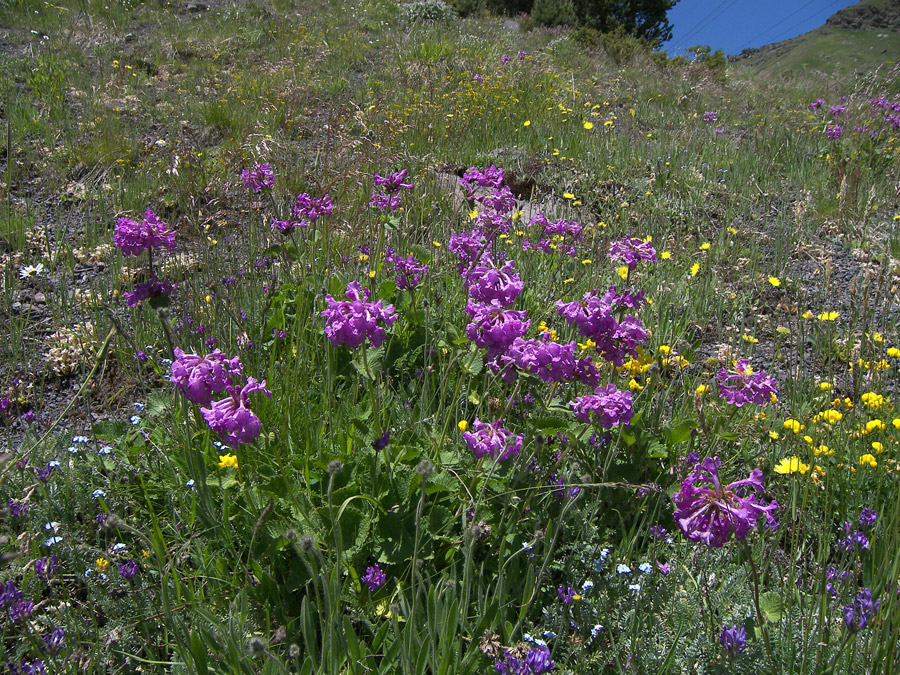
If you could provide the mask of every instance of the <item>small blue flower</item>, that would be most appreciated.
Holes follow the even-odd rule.
[[[67,452],[74,454],[78,452],[79,451],[77,447],[75,446],[70,446],[67,448]]]
[[[649,562],[645,562],[640,565],[638,569],[643,573],[650,573],[653,569],[651,564]]]
[[[92,497],[96,499],[106,496],[106,492],[99,488],[95,489],[92,493]]]
[[[632,591],[638,592],[642,589],[641,588],[640,584],[628,584],[628,589]]]
[[[111,550],[114,552],[117,552],[122,550],[126,548],[126,545],[123,543],[115,543],[117,544],[113,545]]]
[[[552,631],[548,630],[543,633],[543,637],[549,640],[551,640],[556,639],[557,635],[557,634]]]
[[[130,417],[130,422],[132,425],[136,425],[140,424],[141,420],[141,417],[137,415],[134,415]]]
[[[592,580],[587,580],[583,583],[582,588],[582,593],[585,594],[594,588],[594,584]]]
[[[189,479],[185,484],[186,487],[193,489],[195,485],[195,483],[194,479]]]
[[[171,366],[173,360],[165,358],[167,359],[161,359],[160,362],[163,365],[167,366]]]
[[[48,468],[55,468],[60,466],[60,462],[57,460],[52,460],[47,463]]]
[[[103,446],[98,450],[98,454],[103,455],[108,455],[112,453],[112,447],[108,446]]]
[[[44,542],[44,545],[49,547],[54,545],[62,541],[63,539],[64,538],[57,536],[53,536],[55,537],[51,537]]]
[[[143,411],[145,406],[143,403],[138,402],[134,402],[133,405],[138,411]]]
[[[591,630],[591,637],[594,638],[599,634],[599,632],[603,630],[603,626],[599,624],[596,624]]]
[[[54,533],[58,530],[60,523],[56,521],[50,521],[44,525],[44,529],[50,531],[48,530],[52,530]]]
[[[88,442],[88,438],[82,435],[78,435],[73,437],[72,442],[75,443],[86,443]]]
[[[616,569],[617,573],[620,574],[630,574],[631,570],[629,566],[625,564],[619,564]]]

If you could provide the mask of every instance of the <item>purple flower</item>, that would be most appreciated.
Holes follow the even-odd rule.
[[[381,436],[371,443],[372,448],[377,451],[383,450],[389,444],[390,440],[390,431],[385,431]]]
[[[182,390],[190,402],[202,406],[209,406],[212,401],[212,396],[221,392],[229,385],[233,385],[235,377],[241,374],[243,367],[237,356],[229,359],[220,351],[216,350],[204,357],[192,354],[185,354],[180,348],[174,348],[176,359],[171,366],[171,381],[178,389]]]
[[[51,580],[58,568],[58,559],[56,553],[51,556],[38,559],[34,561],[34,568],[36,576],[41,579],[46,581]]]
[[[298,227],[305,227],[307,223],[296,222],[287,220],[277,220],[273,217],[271,227],[282,234],[288,234]]]
[[[564,344],[553,342],[546,332],[538,340],[528,340],[518,338],[510,345],[505,353],[498,355],[490,365],[494,370],[503,370],[502,377],[509,383],[514,379],[515,373],[512,368],[516,366],[527,373],[536,375],[543,381],[549,383],[577,379],[585,384],[596,386],[599,379],[599,374],[590,357],[576,358],[575,354],[576,346],[575,342]]]
[[[769,524],[774,522],[771,512],[777,508],[777,502],[773,501],[767,505],[760,502],[755,494],[764,492],[761,469],[752,470],[749,478],[722,486],[718,474],[721,459],[709,457],[695,465],[694,472],[684,480],[680,491],[673,496],[677,509],[673,516],[680,530],[690,541],[701,541],[711,547],[722,547],[729,539],[733,533],[738,540],[743,540],[756,523],[760,516],[764,514]],[[749,496],[743,497],[741,493],[746,492],[749,487]]]
[[[614,384],[597,387],[593,395],[586,395],[569,402],[576,417],[583,422],[590,423],[592,420],[602,428],[609,429],[618,425],[629,425],[634,415],[631,391],[618,391]]]
[[[500,189],[504,179],[504,174],[503,169],[497,167],[492,164],[489,168],[482,171],[474,167],[469,168],[464,174],[459,184],[464,187],[471,188],[472,183],[485,188]]]
[[[727,403],[740,407],[751,402],[761,406],[767,404],[777,392],[775,388],[776,381],[764,371],[753,372],[747,360],[736,361],[734,370],[727,370],[723,367],[716,376],[721,396]]]
[[[0,397],[0,412],[5,412],[10,409],[11,405],[11,400],[6,396],[2,396],[4,397]]]
[[[148,208],[145,212],[145,219],[140,222],[126,218],[118,218],[113,240],[115,246],[121,250],[124,255],[132,255],[136,256],[149,249],[163,247],[172,252],[175,247],[175,230],[169,230],[166,224],[159,220],[153,211]]]
[[[459,260],[458,271],[463,276],[474,262],[478,260],[484,255],[490,255],[491,249],[491,243],[480,229],[474,229],[470,232],[452,233],[448,243],[448,250],[458,256]]]
[[[840,105],[834,105],[830,107],[829,113],[832,117],[836,117],[845,114],[847,109],[846,106]]]
[[[856,633],[864,628],[871,622],[878,610],[880,605],[880,600],[873,602],[871,592],[868,588],[862,588],[858,593],[851,606],[842,606],[844,623],[851,633]]]
[[[40,482],[47,483],[50,479],[55,470],[56,466],[49,463],[47,466],[42,468],[34,467],[35,476]]]
[[[484,82],[484,77],[479,74],[475,73],[472,79],[477,82],[481,84],[485,83]]]
[[[500,214],[508,214],[514,210],[516,203],[515,197],[508,186],[503,187],[483,196],[478,197],[474,200],[479,203],[487,209],[490,209]]]
[[[35,422],[36,416],[33,410],[34,409],[30,409],[21,416],[21,420],[26,424],[31,424]]]
[[[561,603],[566,606],[570,605],[574,600],[576,593],[573,587],[567,584],[558,586],[558,596]]]
[[[660,525],[650,526],[649,530],[650,534],[657,540],[663,540],[667,534],[667,530]]]
[[[370,198],[369,205],[378,210],[385,212],[396,212],[402,205],[402,197],[398,194],[391,194],[375,191]]]
[[[0,584],[0,609],[8,607],[12,605],[22,597],[22,592],[18,590],[15,584],[11,579],[4,585]]]
[[[502,427],[502,421],[498,420],[492,424],[485,423],[476,417],[473,426],[473,431],[467,431],[463,433],[463,437],[475,457],[480,458],[488,454],[499,462],[505,461],[520,454],[524,436],[522,434],[516,435]]]
[[[358,282],[350,282],[345,293],[347,300],[337,301],[329,294],[326,298],[328,308],[319,314],[326,318],[325,334],[335,347],[345,343],[351,350],[357,348],[368,338],[372,346],[379,347],[385,339],[385,326],[391,327],[397,318],[393,305],[383,306],[381,301],[369,302],[370,290],[362,287]]]
[[[501,675],[538,675],[549,672],[555,669],[555,663],[551,660],[549,649],[545,644],[530,648],[525,657],[520,659],[508,650],[505,651],[503,659],[496,662],[494,666],[495,672]]]
[[[18,666],[12,662],[7,662],[6,666],[8,671],[9,675],[41,675],[47,672],[44,663],[37,659],[29,662],[23,657],[22,657]]]
[[[10,515],[19,519],[24,519],[29,512],[31,507],[27,502],[15,500],[10,498],[7,505]]]
[[[825,128],[825,135],[829,138],[837,140],[842,138],[843,134],[843,125],[832,125]]]
[[[428,275],[429,266],[420,262],[412,255],[407,257],[399,256],[391,252],[387,255],[386,260],[394,265],[395,281],[398,289],[402,290],[407,289],[414,289],[419,285],[424,277]]]
[[[34,604],[33,600],[27,600],[23,598],[18,598],[10,604],[8,611],[8,615],[13,622],[25,621],[30,617],[34,609]]]
[[[252,170],[246,169],[242,170],[241,174],[241,178],[245,187],[252,190],[257,193],[265,189],[269,189],[274,186],[275,176],[269,163],[260,164],[258,162]]]
[[[869,531],[875,526],[878,516],[874,510],[864,507],[859,516],[859,527],[864,530]]]
[[[707,123],[718,122],[717,111],[705,111],[703,117],[703,121]]]
[[[296,198],[293,210],[293,214],[296,220],[301,222],[295,224],[300,227],[306,227],[320,218],[331,214],[333,210],[333,205],[328,194],[326,194],[319,198],[314,199],[306,193],[301,193]]]
[[[378,564],[374,564],[376,565],[367,567],[365,575],[360,578],[361,582],[367,585],[369,591],[374,592],[384,584],[386,580],[386,576],[383,571],[379,568]]]
[[[374,184],[376,188],[382,188],[384,192],[390,194],[399,192],[401,188],[412,190],[414,186],[412,183],[403,183],[407,176],[407,169],[401,171],[382,176],[377,173],[374,174]]]
[[[733,625],[729,628],[724,625],[719,637],[719,641],[722,646],[728,653],[729,657],[733,659],[745,649],[747,642],[747,636],[746,631],[743,626]]]
[[[825,104],[825,99],[819,98],[818,99],[809,105],[810,109],[813,110],[817,109],[823,105]]]
[[[645,241],[636,237],[629,237],[621,240],[612,242],[610,246],[609,257],[612,261],[620,260],[626,264],[630,272],[635,270],[639,261],[649,261],[656,262],[657,258],[656,251],[650,241]]]
[[[65,645],[65,631],[60,625],[52,631],[44,634],[43,639],[47,652],[55,656]]]
[[[510,217],[501,213],[488,210],[479,212],[475,220],[475,225],[482,230],[489,236],[493,238],[500,234],[505,234],[509,232],[512,222]]]
[[[538,213],[529,220],[529,224],[542,226],[545,237],[561,236],[564,237],[568,235],[577,240],[581,240],[582,231],[582,227],[579,223],[562,219],[555,221],[549,221],[543,213]]]
[[[496,299],[486,304],[468,303],[465,310],[472,317],[471,321],[466,327],[466,336],[479,347],[487,349],[487,356],[490,358],[505,351],[516,339],[523,336],[530,325],[530,320],[526,320],[526,311],[506,310]]]
[[[490,255],[484,254],[480,261],[466,276],[465,281],[468,286],[469,299],[478,303],[489,303],[495,299],[504,308],[511,306],[520,295],[524,287],[519,275],[513,271],[515,266],[513,260],[508,260],[499,268]]]
[[[164,294],[168,295],[174,291],[177,285],[173,283],[159,281],[155,275],[149,281],[136,284],[133,292],[125,292],[123,295],[129,307],[135,307],[144,301]]]
[[[129,580],[135,576],[139,570],[138,563],[132,559],[128,558],[124,563],[117,563],[118,574],[123,578]]]
[[[201,408],[201,412],[211,429],[219,434],[223,441],[232,448],[237,448],[239,443],[250,443],[259,435],[262,426],[260,421],[248,406],[250,393],[261,392],[270,398],[271,392],[265,389],[265,381],[259,382],[251,376],[243,387],[239,389],[230,385],[226,385],[229,396],[212,404],[211,408]]]
[[[503,54],[500,59],[500,62],[505,65],[509,63],[510,62],[510,58],[507,54]]]

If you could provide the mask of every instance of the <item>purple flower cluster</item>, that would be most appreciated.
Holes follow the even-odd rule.
[[[37,659],[29,662],[23,656],[17,666],[14,662],[7,662],[6,666],[8,675],[42,675],[47,672],[44,663]]]
[[[367,567],[366,572],[367,573],[360,578],[361,583],[366,584],[370,592],[373,592],[382,586],[386,580],[386,576],[376,563],[374,566]]]
[[[148,208],[145,212],[145,219],[139,222],[128,218],[118,218],[113,239],[114,245],[122,251],[123,255],[140,255],[143,251],[162,247],[172,252],[175,247],[175,230],[169,230],[167,225],[159,219],[153,211]]]
[[[549,383],[578,380],[587,385],[596,386],[599,380],[599,374],[590,357],[577,358],[575,341],[563,345],[553,341],[546,332],[537,340],[516,339],[503,354],[498,355],[489,365],[496,371],[500,371],[504,380],[509,384],[514,380],[517,368],[529,374],[537,375],[542,381]]]
[[[48,558],[46,556],[34,561],[34,568],[36,576],[40,579],[47,581],[53,578],[54,575],[58,569],[58,559],[56,553]]]
[[[552,221],[548,220],[543,213],[537,213],[529,221],[529,225],[540,225],[543,229],[544,235],[548,237],[559,236],[563,237],[568,236],[572,237],[576,241],[580,240],[582,236],[582,226],[576,222],[563,219]]]
[[[213,395],[224,391],[227,386],[234,384],[234,378],[241,375],[243,367],[237,356],[229,359],[219,349],[205,356],[184,353],[180,348],[174,348],[174,354],[176,358],[171,367],[171,382],[186,395],[189,401],[200,406],[210,406]]]
[[[487,355],[489,359],[506,351],[516,339],[524,336],[531,322],[526,319],[526,312],[506,309],[499,301],[493,299],[490,303],[480,304],[469,302],[465,310],[467,314],[471,315],[471,321],[466,327],[466,336],[479,347],[487,350]]]
[[[492,164],[489,168],[483,171],[473,167],[469,168],[464,174],[459,183],[467,192],[469,199],[474,198],[474,185],[484,188],[499,189],[503,183],[504,179],[504,170]]]
[[[719,637],[719,642],[733,660],[738,655],[746,648],[747,640],[747,633],[743,626],[733,625],[729,628],[724,625]]]
[[[295,219],[298,227],[306,227],[320,218],[330,215],[333,210],[333,205],[331,201],[330,196],[326,194],[319,198],[314,199],[308,193],[300,193],[296,198],[293,213]]]
[[[766,505],[759,501],[756,493],[764,492],[761,469],[752,470],[749,478],[722,486],[718,474],[720,463],[719,457],[708,457],[695,465],[694,472],[682,482],[681,490],[672,497],[677,508],[673,516],[678,527],[689,540],[700,542],[712,547],[722,547],[734,534],[737,540],[743,540],[756,525],[760,516],[764,515],[771,527],[776,523],[771,513],[779,506],[775,500]]]
[[[843,619],[846,626],[851,633],[857,633],[871,623],[880,606],[880,600],[873,602],[872,595],[869,588],[862,588],[858,593],[851,606],[842,606],[843,615]]]
[[[374,184],[375,188],[370,199],[369,205],[381,211],[388,212],[393,212],[399,209],[402,205],[401,189],[413,190],[413,184],[404,182],[407,176],[407,169],[401,171],[382,176],[377,173],[374,174]]]
[[[503,307],[510,307],[520,295],[524,287],[519,275],[514,272],[515,263],[511,260],[507,260],[500,268],[489,254],[485,254],[481,258],[480,262],[465,276],[469,297],[474,302],[488,304],[495,300]]]
[[[832,105],[829,110],[829,114],[833,117],[837,117],[842,115],[846,113],[847,107],[843,105]]]
[[[617,366],[621,366],[628,356],[634,356],[639,345],[647,342],[647,332],[638,318],[632,315],[627,315],[619,322],[613,314],[614,307],[629,304],[637,304],[643,300],[643,296],[617,295],[615,289],[611,288],[605,295],[599,296],[596,291],[584,295],[581,301],[567,303],[557,300],[557,310],[570,324],[574,324],[581,335],[593,341],[604,358]]]
[[[521,658],[506,649],[503,659],[496,662],[494,666],[494,671],[500,675],[538,675],[549,672],[555,669],[555,663],[551,660],[549,649],[545,644],[530,648]]]
[[[479,418],[476,418],[473,427],[473,431],[465,431],[462,436],[475,457],[479,458],[489,455],[499,462],[518,456],[521,450],[524,434],[516,435],[502,427],[502,421],[498,420],[492,424],[482,422]]]
[[[819,97],[816,101],[812,102],[809,106],[811,110],[815,110],[819,108],[826,103],[825,99]]]
[[[614,384],[596,387],[594,394],[582,396],[568,403],[572,408],[576,418],[586,423],[593,421],[604,429],[610,429],[618,425],[629,425],[634,415],[632,395],[630,391],[619,391]]]
[[[574,588],[567,584],[559,586],[557,591],[560,602],[565,606],[571,605],[574,601],[576,593]]]
[[[134,560],[129,558],[123,563],[117,563],[118,574],[124,579],[129,580],[135,577],[135,576],[139,570],[139,564]]]
[[[764,371],[753,371],[746,359],[736,361],[734,370],[728,370],[723,367],[716,376],[721,396],[727,403],[740,407],[748,403],[754,403],[758,405],[764,405],[770,402],[773,396],[777,393],[775,387],[776,381]]]
[[[271,398],[271,392],[265,388],[265,381],[259,382],[251,376],[241,388],[228,383],[225,388],[228,394],[225,398],[212,403],[209,408],[201,407],[201,413],[211,429],[219,434],[223,442],[235,449],[242,443],[250,443],[260,434],[262,426],[258,418],[248,406],[250,393],[262,393]]]
[[[427,275],[429,271],[429,266],[418,261],[414,255],[405,257],[396,254],[390,247],[386,253],[386,260],[393,264],[394,268],[396,287],[401,290],[416,288]]]
[[[491,243],[480,229],[474,229],[469,232],[464,231],[459,233],[452,232],[448,245],[448,250],[457,255],[459,260],[458,267],[459,274],[464,276],[474,263],[484,255],[490,255],[491,249]]]
[[[176,288],[177,284],[161,281],[154,275],[149,281],[136,284],[134,290],[130,292],[125,292],[123,295],[129,307],[135,307],[145,301],[159,296],[171,294]]]
[[[65,631],[61,626],[57,626],[55,629],[47,633],[42,636],[45,648],[50,655],[55,655],[61,651],[65,644]]]
[[[611,243],[608,255],[611,261],[621,261],[628,267],[629,271],[634,271],[639,261],[644,261],[657,262],[657,254],[655,249],[650,241],[646,241],[636,237],[628,237],[621,240],[615,241]]]
[[[844,129],[842,125],[831,125],[826,127],[825,132],[826,136],[832,139],[837,140],[842,138]]]
[[[504,177],[503,170],[492,165],[489,169],[482,171],[475,168],[470,168],[459,182],[463,188],[467,199],[475,201],[481,208],[475,218],[475,225],[492,238],[499,233],[507,233],[511,226],[512,220],[510,216],[516,205],[516,199],[509,187],[502,185]],[[478,188],[490,191],[478,195]]]
[[[717,111],[706,111],[703,116],[703,120],[706,124],[718,122]]]
[[[243,183],[247,188],[252,190],[257,193],[265,189],[269,189],[274,186],[275,176],[270,164],[268,163],[261,164],[257,163],[253,169],[244,169],[241,173],[241,178]]]
[[[860,529],[855,530],[851,524],[845,521],[842,525],[841,530],[843,535],[838,541],[838,546],[848,552],[859,552],[868,551],[871,542],[865,532],[873,527],[877,518],[876,512],[864,509],[860,516]]]
[[[397,318],[393,305],[383,306],[382,301],[369,302],[371,291],[361,286],[358,282],[350,282],[345,293],[346,300],[337,301],[330,294],[326,296],[327,308],[319,314],[326,318],[325,334],[335,347],[345,343],[351,350],[359,347],[367,338],[373,347],[379,347],[385,339],[385,326],[391,327]]]

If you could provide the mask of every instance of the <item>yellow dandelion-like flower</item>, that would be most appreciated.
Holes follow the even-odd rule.
[[[231,453],[227,453],[227,454],[219,456],[219,460],[218,464],[219,468],[237,468],[238,464],[237,457]]]
[[[827,311],[819,314],[816,318],[821,321],[834,321],[840,317],[840,313],[836,311]]]
[[[696,387],[695,391],[695,395],[702,396],[709,391],[709,385],[701,384]]]
[[[811,320],[814,318],[814,314],[809,310],[808,310],[801,315],[804,319]]]
[[[799,457],[795,456],[788,458],[784,458],[773,468],[774,472],[784,475],[795,473],[805,474],[810,469],[809,465],[802,462]]]
[[[663,260],[667,260],[671,258],[672,253],[668,251],[664,251],[661,253],[661,257]]]
[[[769,276],[768,278],[768,282],[774,287],[779,287],[781,286],[781,282],[778,278],[773,276]]]
[[[777,441],[780,437],[779,433],[773,430],[768,432],[768,435],[771,441]]]
[[[589,130],[593,129],[593,123],[589,121],[585,121],[587,122],[584,122],[583,127],[585,130]]]
[[[700,267],[699,263],[695,263],[691,266],[690,271],[690,276],[693,277],[699,272]]]
[[[101,573],[105,573],[109,566],[109,562],[106,558],[98,557],[95,561],[95,570]]]
[[[710,249],[712,245],[708,242],[703,242],[705,243],[701,244],[700,249],[702,251],[706,251]]]
[[[755,344],[759,342],[759,340],[753,336],[748,334],[744,334],[742,337],[743,341],[750,344]]]
[[[629,270],[628,266],[621,266],[616,269],[616,273],[624,280],[628,278]]]
[[[468,424],[466,420],[460,420],[457,425],[457,426],[460,431],[460,432],[464,432],[467,430]]]
[[[877,467],[878,463],[874,456],[868,453],[859,457],[858,462],[859,466],[867,465],[873,468]]]
[[[566,192],[561,196],[566,199],[574,199],[574,196],[576,196],[572,193]]]
[[[818,386],[820,390],[824,391],[828,391],[832,389],[833,389],[833,385],[831,383],[827,382],[821,382]]]
[[[523,127],[527,127],[531,125],[531,121],[530,120],[527,120],[523,123]]]

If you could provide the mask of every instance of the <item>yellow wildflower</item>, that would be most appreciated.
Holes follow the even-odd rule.
[[[624,280],[626,280],[628,276],[629,272],[629,268],[626,266],[621,266],[616,269],[616,273]]]
[[[881,408],[884,404],[884,398],[882,395],[872,392],[862,393],[861,400],[869,409],[876,409]]]
[[[661,258],[664,260],[667,260],[671,258],[671,252],[667,251],[663,251],[661,254]]]
[[[768,433],[770,440],[774,441],[778,440],[781,436],[777,432],[773,430]]]
[[[705,243],[701,244],[700,249],[702,251],[706,251],[710,249],[712,245],[708,242],[703,242]]]
[[[809,310],[808,310],[801,315],[804,319],[810,320],[814,318],[814,317],[813,313]]]
[[[859,457],[858,461],[858,465],[861,466],[868,464],[870,467],[874,468],[878,466],[877,461],[873,455],[867,453]]]
[[[768,282],[774,287],[779,287],[781,286],[781,282],[778,278],[773,276],[769,276],[768,278]]]
[[[591,130],[594,126],[592,122],[587,121],[583,123],[583,128],[586,130]]]
[[[461,432],[465,432],[467,428],[468,424],[466,420],[460,420],[457,425],[459,429]]]
[[[873,419],[866,423],[865,428],[865,433],[867,434],[873,431],[878,430],[884,430],[887,426],[879,419]]]
[[[238,467],[237,457],[231,453],[227,453],[227,454],[219,456],[219,460],[218,465],[221,468],[225,468],[229,467],[236,468]]]
[[[95,561],[95,570],[101,573],[105,573],[109,566],[109,561],[102,557],[98,557]]]
[[[826,382],[822,382],[818,385],[820,390],[824,391],[828,391],[832,389],[833,387],[832,383]]]
[[[705,393],[709,391],[709,386],[704,384],[701,384],[696,387],[695,392],[696,396],[701,396],[705,394]]]
[[[887,355],[892,358],[895,358],[900,357],[900,349],[894,348],[896,347],[892,347],[887,350]]]
[[[817,315],[817,319],[821,321],[834,321],[840,317],[840,313],[836,311],[827,311]]]
[[[629,389],[632,390],[642,391],[644,388],[638,381],[633,378],[629,380]]]
[[[759,340],[753,336],[748,334],[744,334],[742,337],[743,341],[750,344],[755,344],[759,342]]]
[[[772,469],[777,473],[785,475],[798,472],[804,474],[809,470],[810,466],[802,462],[799,457],[795,456],[788,458],[784,458]]]
[[[797,434],[804,428],[802,424],[798,421],[793,419],[786,419],[783,424],[784,428],[789,430],[796,434]]]
[[[690,276],[692,277],[696,276],[696,275],[699,271],[700,266],[699,263],[694,263],[690,269]]]

